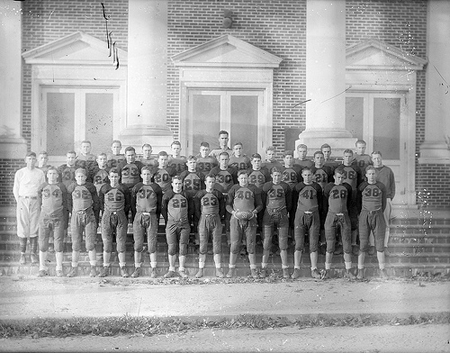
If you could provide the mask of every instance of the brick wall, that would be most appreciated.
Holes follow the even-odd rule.
[[[22,52],[27,51],[78,31],[82,31],[106,42],[105,22],[102,10],[101,1],[95,0],[27,0],[22,3],[22,26],[23,30],[22,41]],[[108,18],[108,29],[113,32],[112,36],[118,47],[126,51],[128,34],[128,2],[124,0],[103,0]],[[23,64],[23,118],[22,131],[23,137],[27,140],[29,149],[31,142],[31,65]]]
[[[305,116],[304,105],[293,109],[293,105],[305,99],[306,19],[306,2],[295,0],[273,0],[269,1],[253,0],[216,1],[194,0],[188,2],[181,0],[171,0],[169,4],[168,35],[168,115],[167,122],[176,137],[179,131],[179,83],[178,68],[174,67],[170,59],[174,55],[225,34],[230,34],[255,46],[271,53],[283,59],[279,69],[274,69],[273,132],[273,140],[278,153],[284,149],[284,131],[285,127],[300,128],[305,126]],[[233,11],[233,25],[231,29],[222,28],[222,15],[225,8]]]
[[[3,180],[0,184],[0,206],[15,206],[16,204],[13,194],[14,175],[17,170],[25,166],[24,160],[22,159],[19,160],[15,159],[0,159],[0,166],[2,166],[0,169],[0,180]]]
[[[449,208],[450,200],[450,165],[432,164],[422,164],[417,166],[416,175],[417,204],[421,207],[436,208]]]

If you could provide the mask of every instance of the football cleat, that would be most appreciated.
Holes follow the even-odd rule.
[[[288,279],[290,278],[289,269],[287,268],[285,268],[282,270],[283,274],[283,278]]]
[[[102,267],[102,268],[100,272],[99,277],[104,277],[108,276],[110,271],[110,267],[109,266],[106,266]]]
[[[120,267],[120,272],[122,277],[124,278],[128,278],[129,276],[129,275],[125,266],[121,266],[123,267]]]
[[[196,278],[200,278],[203,277],[203,270],[204,269],[200,268],[199,269],[195,276]]]
[[[72,267],[70,271],[67,275],[67,277],[73,277],[77,276],[78,268],[76,267]]]
[[[174,271],[168,271],[164,276],[164,278],[172,278],[177,276],[176,272]]]
[[[321,279],[323,280],[330,279],[330,271],[328,270],[322,270],[321,272],[320,270]]]
[[[20,256],[19,264],[20,263],[22,265],[26,264],[26,259],[25,254],[22,253]]]
[[[222,270],[220,269],[222,268],[216,268],[215,275],[217,276],[215,277],[224,278],[224,274]]]
[[[251,277],[255,279],[258,279],[259,277],[258,273],[256,269],[251,269]]]
[[[267,270],[265,268],[261,268],[261,270],[259,276],[259,277],[263,278],[267,277]]]
[[[321,275],[317,268],[316,268],[312,270],[311,271],[311,276],[316,279],[321,279]]]
[[[97,275],[96,266],[91,266],[89,276],[92,277],[96,277]]]
[[[179,276],[183,278],[187,278],[188,276],[185,270],[179,270],[178,272]]]
[[[236,269],[234,268],[229,268],[229,270],[226,276],[227,278],[231,278],[235,276],[236,272]]]
[[[151,270],[150,278],[156,278],[157,276],[156,268],[154,267],[152,267]]]
[[[291,276],[292,279],[296,279],[300,277],[301,274],[300,269],[296,268],[295,268]]]
[[[351,272],[352,271],[348,269],[346,270],[345,270],[344,274],[344,278],[351,280],[355,280],[356,278],[356,276]]]
[[[364,278],[364,269],[358,269],[357,274],[357,280],[363,280]]]
[[[44,277],[49,275],[49,274],[47,270],[39,270],[38,275],[38,277]]]
[[[141,273],[141,269],[140,267],[136,267],[134,271],[131,275],[132,278],[135,278],[140,277]]]
[[[38,255],[37,255],[33,253],[31,255],[31,264],[34,265],[39,263],[39,260]]]

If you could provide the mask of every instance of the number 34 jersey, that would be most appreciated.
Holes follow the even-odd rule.
[[[67,212],[68,208],[67,197],[67,190],[64,184],[60,183],[55,184],[43,183],[38,190],[38,194],[41,201],[41,209],[43,214],[51,216],[59,216],[63,212]]]

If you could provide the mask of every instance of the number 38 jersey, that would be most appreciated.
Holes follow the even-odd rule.
[[[133,188],[131,192],[131,202],[134,208],[136,207],[137,212],[146,212],[160,214],[161,210],[162,195],[162,191],[158,184],[153,183],[148,185],[141,183],[137,183]]]
[[[51,215],[60,216],[62,211],[67,211],[67,190],[64,184],[60,183],[55,184],[43,183],[38,190],[38,196],[41,201],[41,209],[43,214],[47,215]]]
[[[294,205],[299,211],[314,211],[318,210],[320,213],[322,210],[322,203],[323,201],[322,190],[319,184],[315,182],[311,182],[313,183],[308,185],[303,182],[296,184],[293,191]]]
[[[238,211],[236,210],[242,211],[251,212],[256,209],[256,213],[257,212],[261,211],[263,207],[261,195],[261,190],[256,187],[255,185],[249,184],[246,186],[240,186],[239,184],[235,184],[230,190],[228,194],[226,210],[231,214],[233,210]]]
[[[119,184],[113,187],[109,184],[105,184],[100,190],[99,199],[100,197],[101,208],[103,211],[116,212],[126,210],[129,208],[130,202],[130,193],[128,188],[124,184]]]
[[[288,184],[282,181],[278,184],[274,184],[273,182],[268,182],[264,184],[262,191],[262,195],[263,203],[267,208],[274,209],[278,209],[286,206],[288,213],[291,209],[292,201],[292,195],[291,190]]]
[[[351,209],[352,191],[351,186],[346,183],[340,185],[336,185],[333,183],[329,183],[324,187],[323,192],[324,196],[323,201],[324,213],[325,215],[328,211],[334,213],[340,213],[349,212]]]
[[[386,190],[385,186],[381,182],[377,182],[374,184],[370,184],[366,181],[359,186],[358,191],[358,210],[374,211],[379,210],[385,211],[386,203]]]
[[[168,190],[163,196],[162,201],[162,213],[164,218],[168,221],[173,221],[177,222],[180,221],[184,222],[188,222],[188,217],[190,217],[194,210],[189,209],[189,197],[186,192],[176,193],[172,190]]]
[[[67,189],[68,192],[71,197],[69,197],[69,203],[71,200],[71,205],[72,212],[84,211],[91,207],[92,207],[94,211],[98,211],[99,207],[99,200],[97,194],[96,187],[91,183],[87,182],[81,186],[76,183],[72,183]]]

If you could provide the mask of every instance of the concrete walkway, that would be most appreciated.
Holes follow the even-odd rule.
[[[124,279],[110,276],[105,279],[84,277],[70,278],[59,278],[51,277],[39,278],[28,276],[15,277],[3,276],[0,280],[0,318],[4,320],[13,319],[26,319],[40,317],[64,318],[77,317],[104,317],[130,315],[164,317],[173,316],[199,318],[229,317],[245,314],[261,314],[275,316],[284,316],[293,318],[304,315],[334,315],[384,314],[401,317],[429,313],[450,313],[450,281],[435,282],[427,281],[423,282],[400,279],[380,280],[374,279],[367,282],[352,282],[342,279],[334,279],[323,281],[306,278],[295,281],[289,280],[279,280],[275,283],[268,283],[263,280],[249,280],[245,279],[223,280],[208,278],[199,280],[191,279],[187,281],[140,278],[136,279]]]

